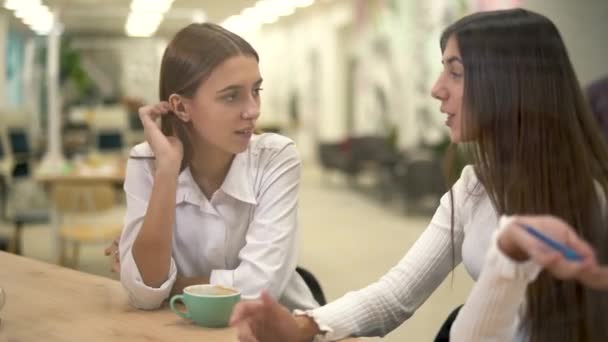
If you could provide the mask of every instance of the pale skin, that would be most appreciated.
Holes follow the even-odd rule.
[[[155,155],[155,171],[152,189],[143,223],[132,248],[133,257],[141,273],[143,282],[149,287],[160,287],[168,278],[172,247],[173,228],[175,220],[175,210],[163,210],[169,207],[174,207],[180,165],[183,157],[183,144],[175,137],[167,137],[161,131],[157,120],[164,115],[176,115],[179,120],[190,125],[189,136],[193,147],[193,157],[189,166],[195,182],[209,200],[220,187],[227,174],[235,154],[244,151],[247,147],[260,113],[260,101],[259,94],[262,81],[257,61],[254,57],[239,55],[227,59],[213,70],[205,81],[201,83],[192,98],[172,94],[168,101],[146,106],[139,109],[139,116],[143,124],[146,139]],[[206,284],[210,280],[206,277],[184,277],[178,274],[171,293],[181,293],[184,287],[195,284]],[[118,236],[113,243],[105,249],[105,255],[113,255],[112,271],[119,272]]]
[[[533,260],[559,279],[569,279],[576,280],[589,287],[608,290],[608,266],[598,266],[593,250],[587,243],[577,236],[574,229],[559,219],[549,216],[536,216],[534,217],[519,217],[503,231],[498,240],[499,248],[509,257],[519,262]],[[237,305],[231,319],[231,325],[237,328],[239,340],[245,342],[311,341],[321,331],[313,319],[307,316],[294,316],[265,293],[259,300],[242,302]],[[449,38],[441,60],[443,69],[432,89],[431,95],[441,102],[440,111],[447,115],[446,124],[449,128],[451,141],[457,143],[466,141],[461,129],[462,102],[464,87],[464,68],[457,41],[453,38]],[[516,222],[522,222],[530,224],[554,239],[567,245],[580,253],[584,258],[582,262],[570,262],[535,239],[519,226]]]

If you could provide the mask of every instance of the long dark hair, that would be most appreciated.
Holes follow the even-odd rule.
[[[561,217],[577,229],[577,233],[592,244],[600,261],[608,263],[608,235],[605,214],[605,198],[608,188],[608,151],[597,124],[590,114],[561,36],[553,23],[544,16],[522,9],[478,13],[462,18],[443,32],[440,44],[443,52],[450,37],[456,39],[464,65],[464,86],[462,116],[462,134],[470,143],[465,144],[476,174],[492,202],[499,215],[528,214],[551,214]],[[608,294],[590,290],[572,281],[559,281],[543,271],[527,290],[527,315],[524,326],[532,341],[608,341]]]
[[[187,26],[179,31],[170,42],[164,52],[161,63],[159,87],[159,97],[161,101],[168,101],[171,94],[176,94],[186,97],[191,98],[201,84],[217,66],[231,57],[242,55],[252,56],[259,61],[259,56],[252,46],[241,37],[217,25],[209,23],[199,24],[195,23]],[[183,123],[173,115],[166,115],[161,119],[161,128],[164,134],[177,136],[181,141],[184,147],[184,156],[181,166],[181,171],[189,165],[193,154],[193,150],[189,135],[190,125]]]

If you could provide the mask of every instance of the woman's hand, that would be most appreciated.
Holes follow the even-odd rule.
[[[592,247],[585,241],[578,236],[573,228],[562,220],[552,216],[523,216],[515,218],[504,230],[498,238],[498,245],[502,252],[516,261],[525,261],[531,259],[557,278],[564,280],[577,280],[586,286],[596,289],[603,289],[608,290],[608,266],[602,266],[598,264]],[[530,234],[519,223],[530,225],[557,242],[565,245],[572,249],[582,257],[581,261],[569,261],[559,252],[554,250]]]
[[[111,257],[112,259],[112,264],[111,271],[115,273],[120,273],[120,265],[119,244],[120,236],[117,236],[109,246],[104,250],[104,254]]]
[[[139,108],[139,116],[144,128],[145,137],[155,155],[157,170],[179,170],[183,157],[183,146],[180,140],[174,136],[167,136],[162,132],[157,119],[164,115],[172,115],[170,104],[165,101]]]
[[[243,301],[238,304],[233,312],[230,324],[237,329],[238,338],[240,342],[282,342],[287,341],[294,342],[298,342],[302,340],[296,318],[286,309],[269,296],[267,292],[262,292],[260,299],[251,301]]]

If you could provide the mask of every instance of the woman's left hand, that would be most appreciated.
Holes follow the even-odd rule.
[[[289,311],[270,297],[268,293],[264,291],[259,299],[250,301],[241,301],[235,308],[232,314],[230,325],[236,328],[239,342],[281,342],[285,341],[298,342],[304,340],[300,337],[299,328],[295,318]]]
[[[498,238],[498,245],[502,252],[514,260],[522,262],[531,259],[557,278],[565,280],[573,279],[579,281],[586,286],[596,289],[608,289],[608,266],[599,266],[592,247],[585,241],[578,236],[573,228],[561,219],[551,216],[521,216],[515,218],[504,230]],[[567,246],[575,251],[582,257],[581,261],[569,261],[559,252],[554,250],[531,235],[521,227],[520,222],[532,226],[552,239]]]
[[[106,247],[105,251],[104,249],[104,254],[112,259],[112,264],[111,271],[115,273],[120,273],[120,263],[119,248],[119,244],[120,236],[117,236],[113,241],[110,246]]]

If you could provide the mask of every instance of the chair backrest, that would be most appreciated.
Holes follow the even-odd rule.
[[[115,205],[116,199],[116,194],[114,189],[111,184],[97,184],[93,185],[81,184],[58,184],[52,188],[51,196],[57,210],[63,213],[94,213],[110,209]]]
[[[327,300],[319,282],[313,274],[309,271],[300,266],[296,267],[296,271],[302,278],[311,291],[315,300],[322,306],[327,304]]]

